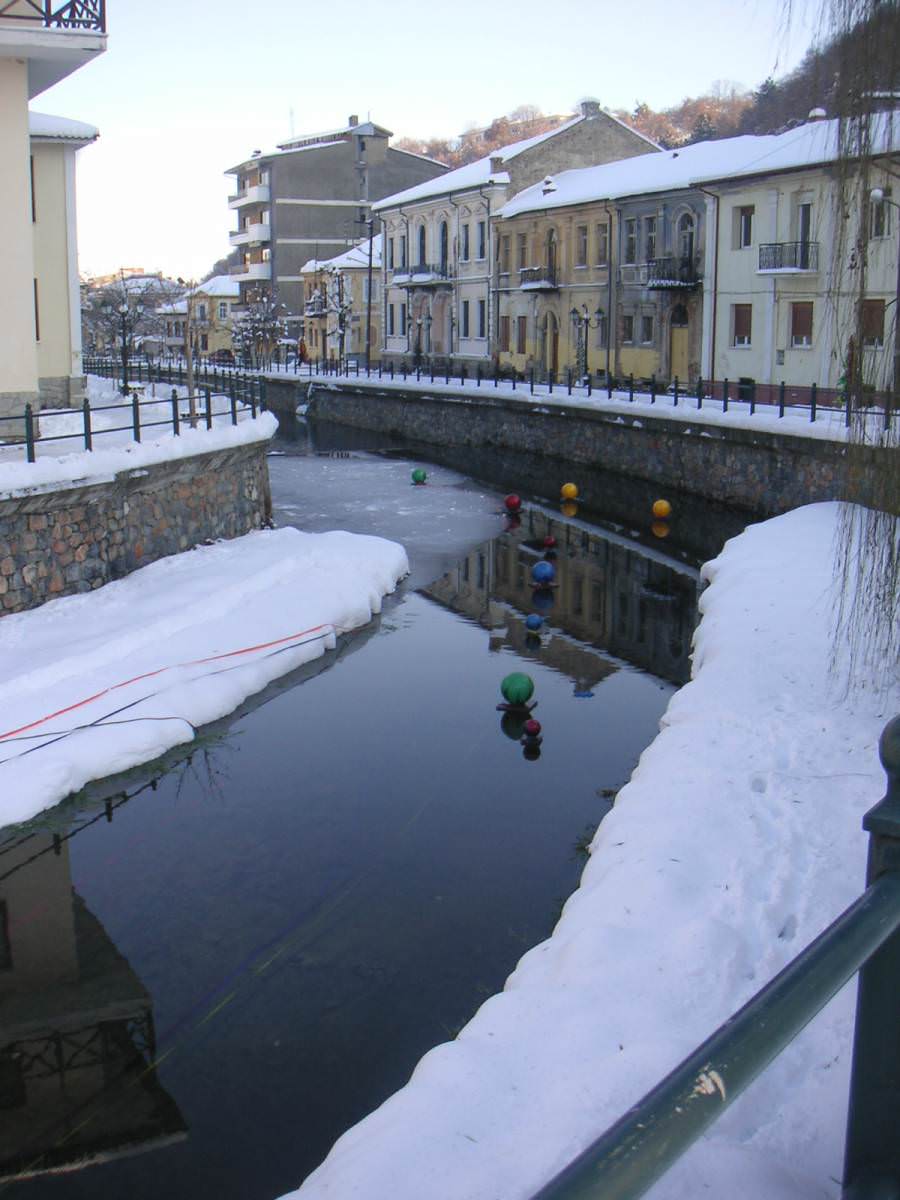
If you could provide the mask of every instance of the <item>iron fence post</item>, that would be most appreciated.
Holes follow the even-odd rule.
[[[24,415],[25,419],[26,453],[27,460],[30,464],[35,462],[35,436],[33,410],[31,404],[26,403]]]
[[[896,930],[860,969],[852,1063],[843,1178],[844,1200],[860,1200],[864,1197],[900,1197],[900,1141],[896,1119],[900,1106],[900,1022],[898,1018],[897,996],[900,985],[900,930]],[[886,796],[865,815],[862,826],[869,835],[866,886],[887,872],[900,873],[900,716],[895,717],[883,730],[879,744],[880,759],[887,776]]]
[[[534,393],[534,369],[532,366],[529,371],[529,390],[531,395],[535,394]]]
[[[702,376],[698,376],[697,389],[697,406],[698,410],[702,409],[703,395],[703,380]]]
[[[810,415],[810,421],[814,423],[816,419],[817,399],[817,386],[815,382],[811,386]]]
[[[173,388],[171,394],[171,406],[172,414],[173,436],[180,436],[180,420],[178,404],[178,395],[177,390]]]
[[[679,380],[677,376],[675,376],[674,381],[673,407],[677,409],[679,397]]]
[[[629,376],[629,402],[634,402],[634,377],[632,372]]]
[[[723,382],[723,397],[722,410],[724,414],[728,411],[729,385],[729,381],[726,377]],[[737,391],[740,392],[740,384]]]
[[[785,412],[785,382],[782,380],[779,386],[779,417],[783,419]]]
[[[213,423],[213,419],[211,395],[211,390],[208,386],[204,388],[205,404],[205,422],[207,430],[212,429]]]
[[[233,395],[230,399],[231,421],[233,425],[237,425],[238,421],[237,410],[237,403],[235,398]]]
[[[133,433],[134,441],[140,443],[141,439],[140,408],[137,394],[132,394],[132,415]]]
[[[87,451],[92,450],[91,412],[89,400],[86,396],[83,400],[83,405],[82,409],[83,415],[84,446]]]
[[[570,367],[567,370],[567,393],[570,397],[572,393],[572,371]]]
[[[655,404],[656,394],[656,383],[655,374],[651,375],[650,388],[650,401],[651,405]]]

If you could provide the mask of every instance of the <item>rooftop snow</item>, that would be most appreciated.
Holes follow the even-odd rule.
[[[792,169],[799,169],[834,160],[838,155],[838,121],[816,121],[777,135],[751,135],[706,142],[589,167],[560,172],[552,177],[556,190],[545,195],[542,182],[529,187],[511,199],[498,214],[505,218],[525,212],[557,208],[597,200],[613,200],[629,196],[687,188],[697,184]],[[900,147],[900,130],[894,128],[892,134],[883,126],[881,139],[885,149]]]
[[[52,140],[61,140],[88,143],[99,138],[99,130],[90,124],[54,115],[29,111],[29,135],[33,138],[40,138]]]
[[[234,277],[227,274],[219,274],[199,284],[193,290],[191,294],[225,298],[239,298],[240,288]]]
[[[339,269],[368,268],[369,240],[367,239],[334,257],[326,260],[311,259],[301,267],[301,272],[304,274],[327,268]],[[372,263],[373,269],[381,269],[381,234],[372,238]]]

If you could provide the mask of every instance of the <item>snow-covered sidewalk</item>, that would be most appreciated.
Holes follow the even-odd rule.
[[[340,532],[309,534],[290,528],[259,532],[166,558],[93,592],[59,599],[0,620],[0,714],[0,825],[25,820],[91,781],[151,760],[172,747],[193,740],[197,727],[226,715],[274,679],[334,648],[337,635],[365,624],[408,570],[407,555],[400,545],[380,538]]]
[[[832,548],[840,505],[821,503],[748,528],[704,569],[708,580],[694,652],[694,678],[673,698],[658,735],[596,834],[584,875],[551,938],[524,955],[502,994],[490,998],[454,1041],[437,1047],[421,1060],[408,1085],[340,1139],[324,1163],[295,1194],[303,1200],[525,1200],[637,1100],[817,935],[864,887],[866,843],[860,817],[885,791],[876,745],[883,726],[900,708],[900,688],[850,701],[835,697],[828,675],[830,618],[834,608]],[[855,987],[853,980],[650,1194],[662,1200],[715,1196],[738,1200],[794,1200],[839,1196]]]

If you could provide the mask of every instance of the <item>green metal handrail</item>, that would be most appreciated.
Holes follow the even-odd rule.
[[[790,1042],[858,970],[860,977],[844,1171],[844,1200],[900,1200],[900,1011],[900,716],[890,722],[880,738],[880,758],[888,777],[887,794],[864,818],[863,826],[871,836],[866,891],[797,957],[673,1071],[535,1195],[532,1200],[634,1200],[643,1195]]]

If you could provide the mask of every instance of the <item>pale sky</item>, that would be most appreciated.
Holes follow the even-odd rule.
[[[451,6],[396,0],[376,8],[345,0],[316,5],[278,0],[108,0],[108,52],[31,102],[34,109],[90,122],[102,131],[99,142],[78,154],[79,257],[82,271],[97,274],[132,265],[187,278],[199,277],[229,250],[228,233],[237,223],[226,202],[235,179],[222,173],[256,149],[269,150],[288,136],[343,126],[351,113],[367,116],[400,136],[452,136],[527,102],[551,113],[568,113],[586,96],[596,97],[604,107],[631,109],[639,99],[659,109],[708,90],[717,79],[754,87],[770,74],[782,75],[798,64],[812,37],[809,21],[797,17],[786,35],[782,16],[786,0],[654,0],[614,5],[608,0],[519,0],[515,6],[458,0]]]

